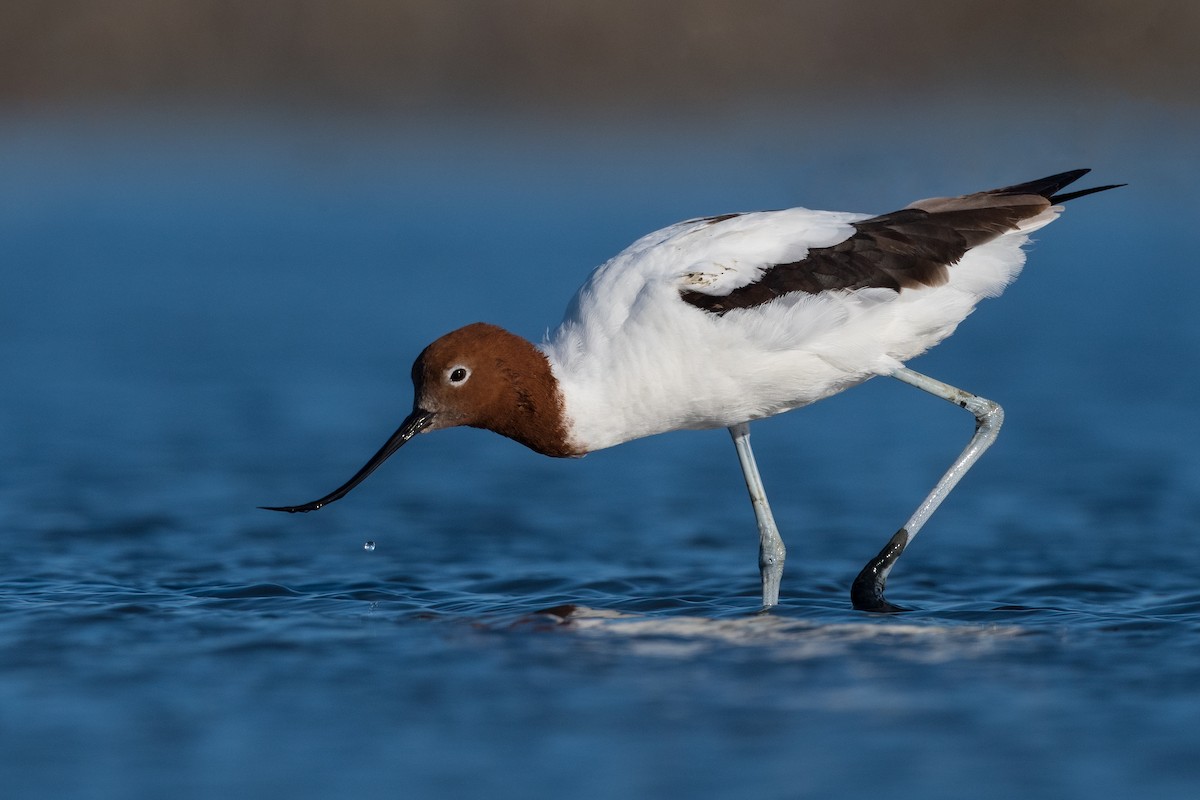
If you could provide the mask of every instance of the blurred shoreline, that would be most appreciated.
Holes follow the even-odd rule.
[[[1133,4],[1111,0],[1050,3],[1015,0],[1003,4],[925,0],[889,4],[859,0],[788,3],[772,0],[586,4],[545,0],[453,1],[430,0],[319,2],[315,0],[101,0],[97,2],[18,0],[0,5],[0,113],[47,107],[173,105],[323,108],[372,113],[463,108],[571,114],[583,108],[665,113],[809,102],[847,107],[885,97],[919,103],[939,96],[974,105],[994,97],[1052,96],[1059,99],[1130,98],[1189,107],[1196,105],[1195,79],[1200,73],[1200,4],[1162,0]]]

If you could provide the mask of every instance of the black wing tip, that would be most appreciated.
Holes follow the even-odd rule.
[[[1090,172],[1090,167],[1062,172],[1031,181],[1004,187],[990,191],[988,194],[1007,195],[1032,194],[1041,196],[1049,200],[1051,196]]]
[[[1129,185],[1125,183],[1121,183],[1091,188],[1068,193],[1052,195],[1048,198],[1051,203],[1056,204],[1060,204],[1081,197],[1112,189],[1123,187]]]
[[[1024,183],[993,190],[987,194],[1007,195],[1014,194],[1029,194],[1040,195],[1053,204],[1058,204],[1087,195],[1127,185],[1125,184],[1114,184],[1066,193],[1058,193],[1064,188],[1092,171],[1089,167],[1067,171]]]

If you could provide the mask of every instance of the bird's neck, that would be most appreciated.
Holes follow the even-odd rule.
[[[570,443],[562,393],[546,355],[526,339],[503,330],[498,336],[500,346],[495,349],[491,357],[503,380],[503,399],[492,413],[485,414],[475,427],[486,428],[522,444],[537,452],[548,456],[563,457],[583,455],[581,451]]]

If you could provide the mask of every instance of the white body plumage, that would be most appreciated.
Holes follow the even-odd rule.
[[[570,304],[562,324],[541,343],[562,394],[569,437],[580,451],[592,451],[669,430],[724,427],[781,413],[815,402],[877,375],[887,375],[950,335],[981,299],[998,295],[1021,272],[1028,233],[1051,222],[1062,208],[1056,205],[987,243],[971,249],[950,270],[946,284],[896,291],[886,288],[837,289],[814,294],[792,293],[765,304],[714,315],[682,301],[681,290],[720,295],[757,281],[770,266],[803,260],[810,249],[838,244],[856,232],[852,225],[870,215],[797,208],[681,222],[642,237],[592,273]]]

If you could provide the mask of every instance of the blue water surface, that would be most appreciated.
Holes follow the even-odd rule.
[[[1058,117],[1032,107],[965,121],[950,110],[882,128],[851,116],[817,121],[758,114],[625,127],[492,118],[337,120],[250,114],[33,114],[0,120],[0,682],[0,771],[8,798],[397,797],[760,797],[1028,798],[1185,796],[1200,786],[1200,437],[1194,415],[1200,335],[1193,223],[1200,209],[1193,119],[1134,105],[1074,109]],[[418,438],[342,503],[312,515],[275,515],[254,507],[311,500],[349,478],[409,411],[411,359],[436,335],[484,319],[535,339],[555,323],[586,272],[641,234],[687,216],[796,205],[884,213],[920,197],[982,189],[1088,165],[1091,183],[1129,182],[1129,187],[1075,202],[1038,237],[1024,276],[913,367],[1004,403],[1009,419],[999,441],[930,523],[893,573],[888,596],[915,611],[879,617],[850,610],[848,583],[912,510],[972,432],[969,415],[895,382],[877,380],[820,405],[754,425],[755,449],[790,552],[780,608],[759,616],[755,532],[735,456],[724,431],[669,434],[569,461],[546,459],[485,431],[454,430]]]

